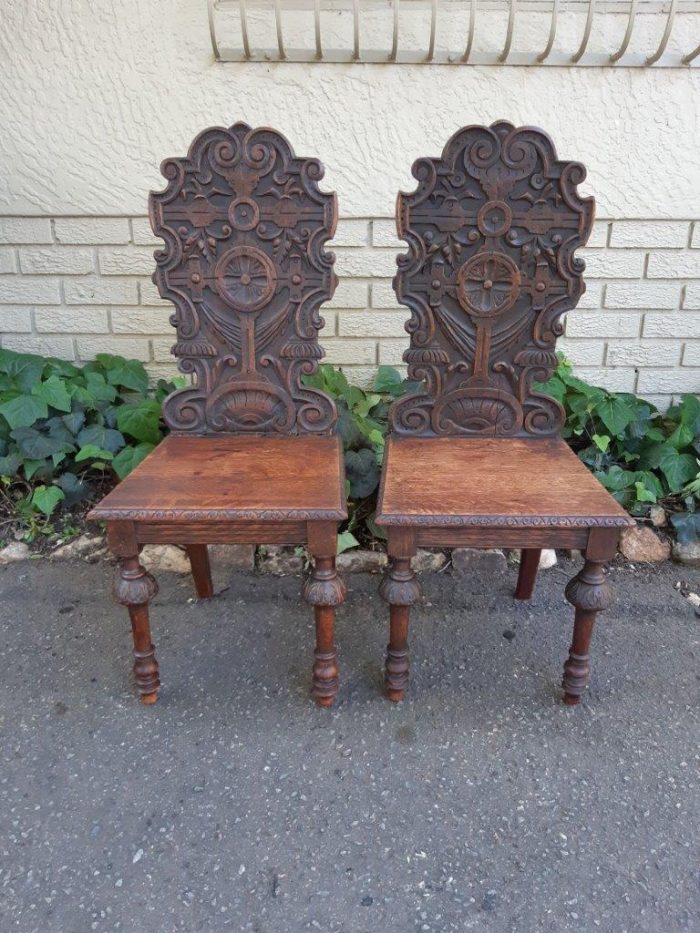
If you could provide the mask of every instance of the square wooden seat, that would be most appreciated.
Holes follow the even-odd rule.
[[[288,528],[288,536],[305,535],[304,525],[308,521],[338,521],[346,517],[342,448],[338,436],[267,437],[170,435],[91,512],[93,518],[105,520],[128,520],[151,527],[142,529],[141,539],[155,540],[158,534],[158,522],[168,522],[161,535],[164,541],[192,541],[192,531],[172,525],[212,523],[221,527],[220,535],[230,539],[232,522],[239,528],[242,522],[296,524],[298,529]],[[216,541],[217,527],[206,531],[208,540]],[[255,532],[265,536],[266,528]]]
[[[602,486],[561,438],[534,439],[514,438],[390,438],[386,448],[384,480],[378,503],[377,520],[381,525],[413,525],[422,543],[425,535],[422,529],[433,527],[478,530],[472,537],[482,543],[485,529],[499,529],[496,535],[500,546],[517,546],[538,531],[546,533],[546,529],[564,529],[570,532],[571,546],[585,546],[590,526],[625,526],[631,523],[630,517]],[[511,532],[511,541],[505,541],[502,528]]]

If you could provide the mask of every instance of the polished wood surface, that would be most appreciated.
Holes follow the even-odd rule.
[[[394,286],[398,301],[411,309],[410,344],[404,356],[410,378],[424,382],[424,392],[400,398],[391,408],[390,430],[397,435],[542,436],[558,434],[565,420],[562,405],[533,386],[546,381],[556,366],[555,342],[562,332],[561,314],[574,308],[584,291],[582,260],[575,254],[590,236],[594,218],[594,199],[581,197],[576,188],[587,176],[581,163],[560,160],[548,135],[537,128],[498,121],[489,126],[466,126],[446,143],[441,156],[417,159],[411,171],[419,184],[413,193],[399,193],[396,212],[397,233],[408,245],[408,252],[400,256]]]
[[[210,127],[195,138],[186,157],[170,158],[160,166],[168,187],[150,196],[149,211],[154,233],[165,241],[165,247],[157,252],[154,280],[161,296],[175,304],[177,337],[173,350],[182,371],[194,376],[194,384],[170,394],[163,405],[164,420],[173,431],[201,434],[235,433],[264,434],[332,434],[336,419],[335,403],[324,393],[303,384],[303,376],[312,372],[324,353],[317,340],[323,321],[318,309],[333,295],[337,282],[333,269],[334,256],[324,248],[335,232],[338,211],[335,194],[320,191],[323,168],[317,159],[296,157],[286,137],[267,127],[253,129],[242,122],[228,128]]]
[[[386,449],[383,480],[377,511],[377,522],[382,525],[405,524],[410,525],[560,527],[605,525],[622,527],[633,523],[632,519],[601,485],[560,437],[535,439],[500,438],[390,438]]]
[[[388,698],[401,701],[409,681],[408,631],[410,607],[421,593],[410,560],[418,547],[520,547],[523,553],[515,598],[529,599],[534,589],[541,547],[575,547],[586,553],[585,569],[568,586],[566,596],[576,609],[573,641],[564,676],[565,702],[575,704],[586,687],[589,670],[589,647],[595,614],[610,603],[601,565],[614,555],[621,529],[634,522],[558,436],[566,415],[560,402],[540,391],[557,365],[556,340],[563,333],[561,314],[573,310],[584,291],[584,261],[576,255],[591,233],[595,210],[593,198],[580,197],[577,188],[587,175],[581,163],[560,160],[549,137],[541,130],[498,121],[488,126],[466,126],[451,137],[439,158],[420,158],[413,164],[416,191],[398,194],[396,217],[398,234],[409,246],[397,259],[398,271],[393,283],[398,301],[410,308],[410,344],[404,356],[410,377],[423,383],[421,391],[395,399],[389,410],[389,427],[376,520],[387,529],[389,564],[379,592],[390,606],[390,634],[384,670]]]
[[[340,520],[346,516],[341,440],[337,436],[261,437],[225,435],[201,437],[171,434],[91,512],[90,518],[182,522],[191,521],[258,520],[275,521]]]
[[[311,691],[319,705],[330,706],[339,690],[334,638],[335,607],[343,601],[346,592],[335,565],[338,520],[346,517],[342,448],[335,432],[338,411],[330,396],[303,383],[325,355],[317,336],[324,323],[319,308],[335,291],[334,255],[324,249],[338,222],[336,196],[319,190],[324,168],[316,159],[296,157],[288,141],[275,130],[238,123],[228,128],[213,127],[197,135],[185,157],[166,159],[160,167],[168,186],[150,197],[149,212],[153,231],[165,244],[155,252],[155,281],[161,296],[176,305],[171,321],[178,334],[172,351],[191,384],[170,394],[163,404],[163,417],[172,433],[90,513],[90,518],[106,520],[109,544],[121,561],[114,588],[116,599],[128,608],[132,622],[136,681],[143,703],[155,703],[160,684],[147,607],[158,586],[138,561],[143,543],[178,543],[186,546],[198,597],[213,596],[207,548],[208,543],[306,544],[314,562],[303,596],[314,608],[317,629]]]

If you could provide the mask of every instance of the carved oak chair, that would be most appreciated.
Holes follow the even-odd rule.
[[[154,280],[162,297],[174,302],[177,340],[173,350],[182,372],[194,376],[193,386],[173,392],[164,403],[164,418],[172,433],[90,513],[90,518],[106,520],[109,544],[120,561],[114,588],[116,600],[128,607],[133,630],[136,681],[143,703],[156,702],[160,681],[149,627],[148,604],[157,591],[155,579],[139,564],[139,549],[147,542],[185,544],[199,597],[213,596],[207,543],[307,544],[315,563],[302,595],[315,609],[316,641],[312,691],[319,705],[330,706],[339,688],[334,639],[335,607],[344,600],[345,588],[335,569],[337,523],[346,516],[342,451],[335,432],[336,406],[326,395],[303,384],[303,375],[314,373],[324,353],[318,342],[319,308],[335,292],[334,255],[323,248],[337,225],[337,198],[318,189],[324,171],[318,160],[295,157],[288,141],[278,132],[237,123],[232,128],[208,128],[193,141],[187,157],[164,160],[160,170],[169,183],[163,192],[150,194],[150,218],[154,232],[166,242],[157,253]]]
[[[561,405],[532,386],[548,379],[556,366],[555,341],[562,332],[561,314],[575,307],[584,290],[584,262],[574,254],[588,239],[594,218],[594,201],[576,193],[586,171],[580,163],[559,161],[551,140],[541,130],[498,122],[489,127],[468,126],[449,139],[441,158],[419,158],[411,169],[419,184],[415,192],[397,196],[398,235],[408,243],[408,253],[399,256],[394,286],[399,302],[410,307],[410,345],[404,356],[410,377],[424,382],[425,392],[398,399],[390,409],[390,427],[376,521],[387,528],[390,566],[379,591],[390,606],[390,636],[385,667],[388,698],[402,700],[408,683],[408,609],[421,595],[409,562],[418,545],[522,548],[516,599],[530,598],[543,546],[582,549],[585,565],[565,590],[575,609],[574,635],[563,679],[565,703],[577,703],[588,681],[590,640],[596,613],[610,605],[611,596],[602,565],[615,554],[620,530],[632,521],[559,436],[565,415]]]

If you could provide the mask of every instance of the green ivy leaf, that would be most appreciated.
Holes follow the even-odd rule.
[[[636,497],[639,502],[654,503],[657,501],[656,495],[648,490],[643,482],[637,480],[634,485],[636,490]]]
[[[686,544],[694,543],[700,539],[700,512],[684,512],[680,513],[675,513],[670,516],[670,520],[676,532],[679,542]]]
[[[671,492],[679,492],[689,481],[693,479],[697,471],[696,460],[692,455],[679,453],[677,449],[669,444],[664,444],[659,459],[659,467],[667,480]]]
[[[117,425],[120,431],[131,436],[138,441],[155,444],[160,440],[160,405],[154,400],[145,400],[138,402],[125,404],[118,409],[117,416]]]
[[[0,351],[0,371],[10,377],[14,386],[23,392],[30,393],[35,385],[40,381],[45,364],[44,359],[38,355],[17,353],[4,349]]]
[[[353,534],[349,531],[345,531],[337,535],[337,553],[340,554],[349,549],[359,547],[359,542]]]
[[[593,434],[592,439],[597,448],[604,453],[608,450],[610,443],[611,438],[606,435],[601,435]]]
[[[114,454],[109,451],[92,444],[87,444],[80,449],[74,458],[76,462],[81,462],[90,459],[111,461],[114,457]]]
[[[65,497],[65,506],[70,507],[90,497],[93,491],[92,485],[82,478],[70,472],[65,472],[54,482],[63,490]]]
[[[48,458],[43,459],[25,459],[23,462],[23,470],[26,480],[29,481],[38,476],[42,479],[50,479],[53,472],[52,466]]]
[[[365,498],[373,493],[378,486],[380,475],[380,471],[374,451],[366,447],[358,451],[346,451],[345,459],[346,476],[350,483],[350,493],[352,498]]]
[[[41,485],[36,487],[32,495],[31,504],[48,517],[52,514],[59,502],[63,501],[65,497],[63,490],[55,485],[47,486]]]
[[[117,398],[117,392],[113,385],[110,385],[100,373],[88,372],[86,375],[86,391],[93,401],[111,403]]]
[[[374,383],[374,389],[378,392],[393,394],[400,389],[402,381],[402,377],[398,370],[391,366],[383,365],[378,367]]]
[[[62,412],[71,412],[71,396],[64,381],[56,375],[52,375],[46,380],[33,387],[32,393],[35,397],[44,401],[48,405]]]
[[[14,476],[18,471],[22,463],[22,458],[19,452],[15,450],[0,458],[0,476]]]
[[[122,479],[126,476],[154,449],[155,445],[147,443],[142,443],[134,447],[126,447],[117,454],[111,464],[116,474]]]
[[[92,424],[82,429],[76,437],[81,448],[88,445],[92,445],[111,452],[115,454],[124,446],[125,442],[123,435],[118,431],[111,429],[99,424]]]
[[[595,413],[601,420],[611,435],[620,435],[635,418],[635,410],[624,398],[618,395],[609,395],[596,404]]]
[[[32,427],[22,427],[14,430],[11,435],[17,443],[20,452],[24,458],[42,460],[63,450],[65,445],[61,439],[43,433]]]
[[[32,426],[39,419],[48,417],[48,408],[46,402],[29,394],[23,394],[0,404],[0,412],[5,418],[12,429]]]
[[[121,358],[115,358],[121,361],[107,369],[107,382],[113,386],[118,386],[136,391],[145,394],[148,388],[148,375],[142,362],[135,360],[121,360]],[[102,355],[97,358],[102,360]]]
[[[81,411],[76,411],[63,415],[61,419],[69,432],[73,435],[77,434],[82,428],[85,422],[85,413]]]

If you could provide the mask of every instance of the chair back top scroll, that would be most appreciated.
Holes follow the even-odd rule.
[[[390,430],[396,435],[548,436],[559,433],[565,412],[557,401],[533,389],[533,382],[546,382],[556,366],[555,342],[562,332],[561,315],[574,307],[585,289],[582,276],[585,265],[574,253],[589,237],[594,217],[594,200],[580,197],[576,190],[587,174],[581,163],[558,161],[552,141],[543,131],[529,127],[517,128],[503,121],[487,126],[464,127],[449,140],[440,159],[420,158],[411,169],[419,184],[415,193],[400,193],[397,203],[398,235],[408,243],[409,251],[399,257],[394,287],[399,301],[411,308],[409,348],[404,355],[410,377],[425,382],[426,393],[396,400],[390,412]]]
[[[317,340],[323,322],[318,310],[332,295],[337,282],[333,271],[334,255],[323,248],[334,233],[337,220],[336,194],[320,192],[318,184],[324,173],[320,161],[295,157],[289,142],[275,130],[237,123],[229,128],[209,128],[196,137],[186,157],[164,160],[160,170],[169,183],[164,191],[150,194],[149,211],[153,232],[165,241],[165,248],[154,253],[157,265],[153,278],[162,297],[173,302],[176,310],[170,321],[178,329],[174,352],[182,372],[194,375],[194,386],[173,392],[164,403],[164,419],[172,431],[180,433],[329,434],[335,429],[335,404],[323,393],[302,384],[303,375],[314,373],[324,353]]]

